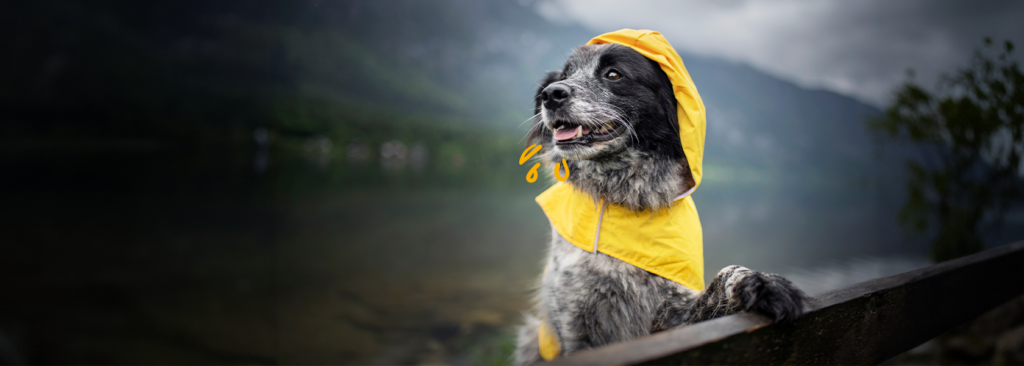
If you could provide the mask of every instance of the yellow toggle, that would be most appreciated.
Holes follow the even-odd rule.
[[[519,165],[523,165],[526,161],[538,152],[542,147],[538,145],[531,145],[525,149],[519,160]]]
[[[557,357],[560,353],[560,343],[556,335],[550,329],[547,322],[545,321],[540,324],[538,335],[540,354],[546,361],[550,361]]]
[[[541,163],[536,163],[528,172],[527,176],[526,177],[527,182],[532,183],[536,181],[538,177],[538,173],[537,170],[541,165]]]
[[[556,179],[560,181],[564,181],[568,178],[570,173],[569,170],[566,160],[563,158],[561,162],[561,165],[556,164],[554,168],[554,172]],[[564,177],[559,174],[559,168],[560,166],[564,166],[565,173]]]

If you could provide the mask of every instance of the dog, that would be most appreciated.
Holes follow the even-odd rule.
[[[672,81],[659,64],[629,46],[617,43],[588,44],[575,49],[561,70],[548,73],[536,92],[535,117],[527,144],[541,144],[543,152],[537,155],[550,172],[565,159],[571,173],[564,183],[594,201],[594,208],[605,202],[642,217],[667,210],[698,185],[681,141],[678,101]],[[801,315],[806,296],[786,278],[733,265],[721,270],[703,292],[693,288],[703,286],[703,273],[698,273],[699,283],[690,287],[599,251],[595,242],[593,252],[569,241],[553,224],[552,239],[535,305],[520,328],[514,358],[517,365],[533,364],[555,356],[542,354],[546,334],[551,334],[558,357],[737,312],[749,311],[763,314],[779,322],[791,322]],[[703,272],[702,254],[696,272]]]

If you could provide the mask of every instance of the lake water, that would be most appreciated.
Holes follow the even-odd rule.
[[[545,188],[543,183],[527,184],[512,151],[507,167],[452,161],[342,160],[329,155],[276,153],[251,149],[198,150],[137,141],[112,148],[106,143],[12,149],[2,154],[11,192],[3,197],[4,244],[0,250],[0,359],[38,363],[201,364],[240,363],[339,364],[502,363],[511,346],[510,332],[525,308],[548,241],[548,223],[532,199]],[[878,187],[847,177],[798,176],[717,166],[709,160],[707,178],[694,196],[704,228],[706,280],[727,264],[736,264],[785,275],[810,294],[929,265],[923,245],[909,245],[893,219],[899,202]]]

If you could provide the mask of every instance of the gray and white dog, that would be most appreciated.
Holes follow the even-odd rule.
[[[568,161],[571,173],[567,181],[576,189],[638,212],[668,207],[672,200],[695,185],[680,142],[676,102],[671,83],[658,64],[628,47],[616,44],[585,45],[575,50],[561,71],[549,73],[537,92],[535,108],[537,115],[530,137],[531,143],[543,144],[545,152],[541,157],[549,172],[563,158]],[[764,314],[778,322],[794,320],[802,313],[805,296],[791,282],[777,275],[753,271],[736,265],[723,268],[701,293],[602,253],[585,251],[568,242],[553,229],[553,239],[534,308],[519,331],[515,362],[520,365],[540,362],[538,330],[544,318],[561,344],[561,357],[585,349],[644,336],[652,333],[741,311],[752,311]]]

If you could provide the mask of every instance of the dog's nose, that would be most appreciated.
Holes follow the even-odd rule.
[[[571,89],[563,84],[552,84],[543,89],[541,96],[542,99],[546,108],[551,109],[555,109],[561,106],[571,95]]]

